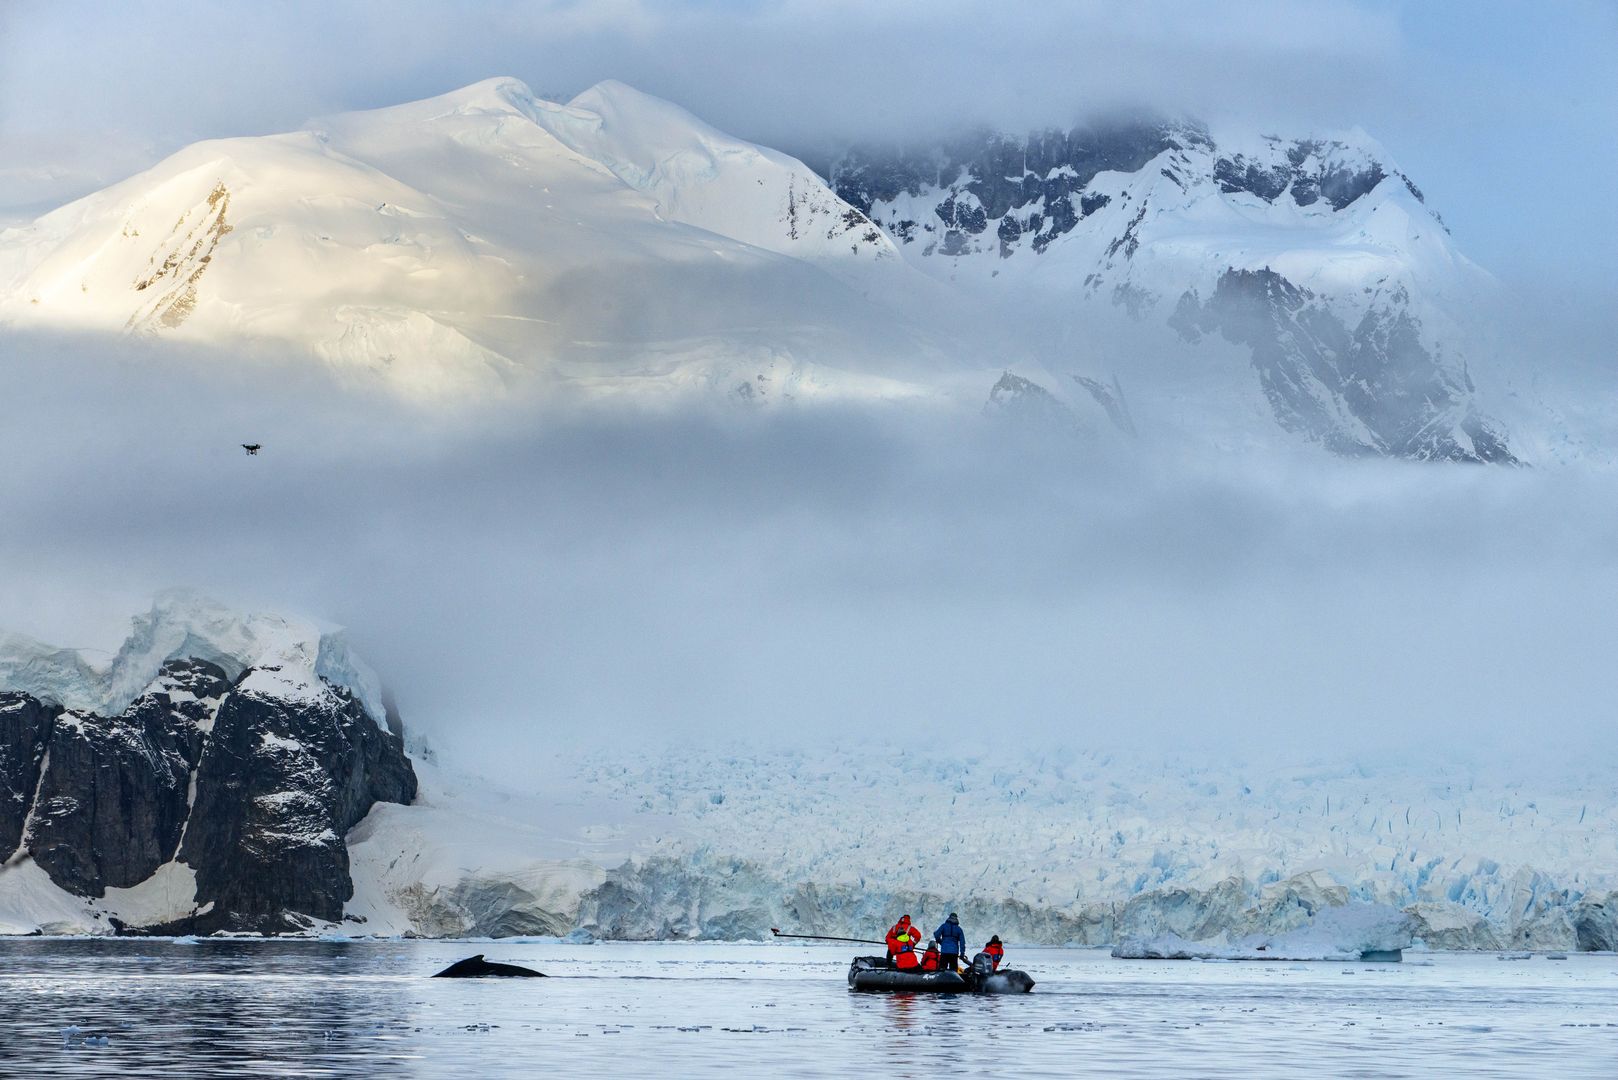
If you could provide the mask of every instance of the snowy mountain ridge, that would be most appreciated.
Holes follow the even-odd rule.
[[[678,108],[614,83],[601,83],[565,106],[539,100],[517,79],[492,79],[434,99],[314,121],[301,132],[195,143],[145,172],[0,236],[0,324],[161,335],[172,340],[290,346],[318,357],[344,377],[376,379],[420,401],[500,395],[515,381],[592,390],[604,383],[665,393],[717,381],[725,388],[797,375],[801,393],[887,394],[882,371],[814,374],[815,366],[784,355],[797,338],[830,339],[834,356],[880,348],[890,336],[840,273],[862,274],[880,262],[902,271],[888,238],[830,192],[807,167],[773,151],[724,136]]]
[[[530,394],[546,401],[609,400],[678,405],[715,400],[756,407],[818,400],[928,403],[976,411],[1007,369],[1060,401],[1088,431],[1114,431],[1117,412],[1089,389],[1108,385],[1204,440],[1264,443],[1273,427],[1346,454],[1510,463],[1518,453],[1487,407],[1495,388],[1475,385],[1466,312],[1489,280],[1459,253],[1411,180],[1363,133],[1297,140],[1211,133],[1193,123],[1144,121],[1014,137],[982,132],[927,151],[852,149],[820,176],[796,158],[724,134],[678,107],[609,80],[561,104],[540,99],[518,80],[498,77],[425,101],[317,119],[296,133],[198,142],[136,176],[0,235],[0,327],[116,334],[314,359],[343,381],[382,385],[429,408]],[[1125,312],[1134,329],[1107,329]]]
[[[1452,248],[1446,227],[1414,184],[1366,133],[1292,140],[1211,132],[1191,122],[1129,121],[1018,137],[984,131],[932,148],[854,148],[826,169],[834,190],[896,237],[907,260],[935,277],[1001,293],[1098,300],[1122,308],[1136,319],[1171,325],[1190,343],[1215,334],[1247,347],[1264,392],[1280,425],[1341,453],[1510,463],[1515,460],[1500,425],[1480,412],[1466,357],[1466,312],[1492,285],[1490,278]]]

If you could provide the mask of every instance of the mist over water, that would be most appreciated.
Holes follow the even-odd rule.
[[[192,584],[236,605],[300,612],[344,625],[399,698],[408,722],[459,761],[516,779],[559,747],[615,739],[780,741],[938,739],[963,747],[1043,744],[1300,749],[1380,760],[1454,756],[1500,762],[1532,749],[1553,757],[1611,747],[1612,645],[1618,638],[1618,481],[1605,468],[1555,464],[1519,470],[1340,460],[1306,445],[1254,454],[1176,439],[1086,440],[976,412],[883,406],[653,411],[622,406],[561,410],[521,398],[479,410],[428,410],[226,352],[156,352],[138,344],[13,338],[5,343],[0,485],[0,626],[62,645],[116,648],[131,615],[161,587]]]

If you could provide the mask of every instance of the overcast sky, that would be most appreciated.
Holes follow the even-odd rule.
[[[1329,0],[1011,4],[973,0],[618,0],[547,2],[209,2],[0,0],[0,205],[33,209],[121,177],[195,138],[286,130],[314,115],[429,96],[493,75],[517,75],[542,94],[567,94],[612,77],[677,101],[725,130],[795,150],[846,137],[905,136],[976,122],[1014,129],[1065,123],[1100,109],[1140,105],[1297,133],[1361,126],[1383,142],[1451,224],[1462,250],[1504,277],[1572,276],[1604,287],[1618,276],[1618,201],[1610,197],[1618,165],[1618,5],[1604,0],[1542,4],[1457,0],[1405,3]]]

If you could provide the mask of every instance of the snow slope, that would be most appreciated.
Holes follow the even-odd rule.
[[[822,180],[804,164],[784,154],[725,135],[677,106],[609,79],[585,91],[562,108],[535,101],[536,121],[568,147],[603,165],[627,185],[656,199],[658,215],[785,255],[837,264],[896,261],[897,251],[890,239],[861,213],[831,193]]]
[[[0,324],[159,335],[183,343],[259,343],[313,354],[347,377],[377,378],[422,401],[503,394],[514,384],[599,390],[603,382],[667,394],[796,380],[794,394],[911,394],[885,357],[916,361],[916,341],[899,350],[890,319],[827,269],[886,262],[891,273],[907,274],[886,238],[792,158],[721,135],[677,108],[615,84],[602,84],[565,106],[539,100],[517,79],[492,79],[437,98],[319,120],[300,132],[197,143],[130,179],[0,236]],[[828,368],[819,356],[857,360]]]

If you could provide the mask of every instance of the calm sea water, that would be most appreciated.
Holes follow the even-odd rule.
[[[345,1077],[530,1076],[546,1072],[583,1076],[933,1076],[962,1064],[979,1076],[1387,1076],[1618,1077],[1618,956],[1502,961],[1493,956],[1428,955],[1396,965],[1118,961],[1089,950],[1012,950],[1007,960],[1040,981],[1029,996],[944,998],[853,994],[843,981],[849,952],[839,948],[765,946],[398,942],[268,942],[0,939],[0,1074],[7,1076],[298,1076]],[[476,951],[553,974],[546,980],[431,980],[431,972]]]

